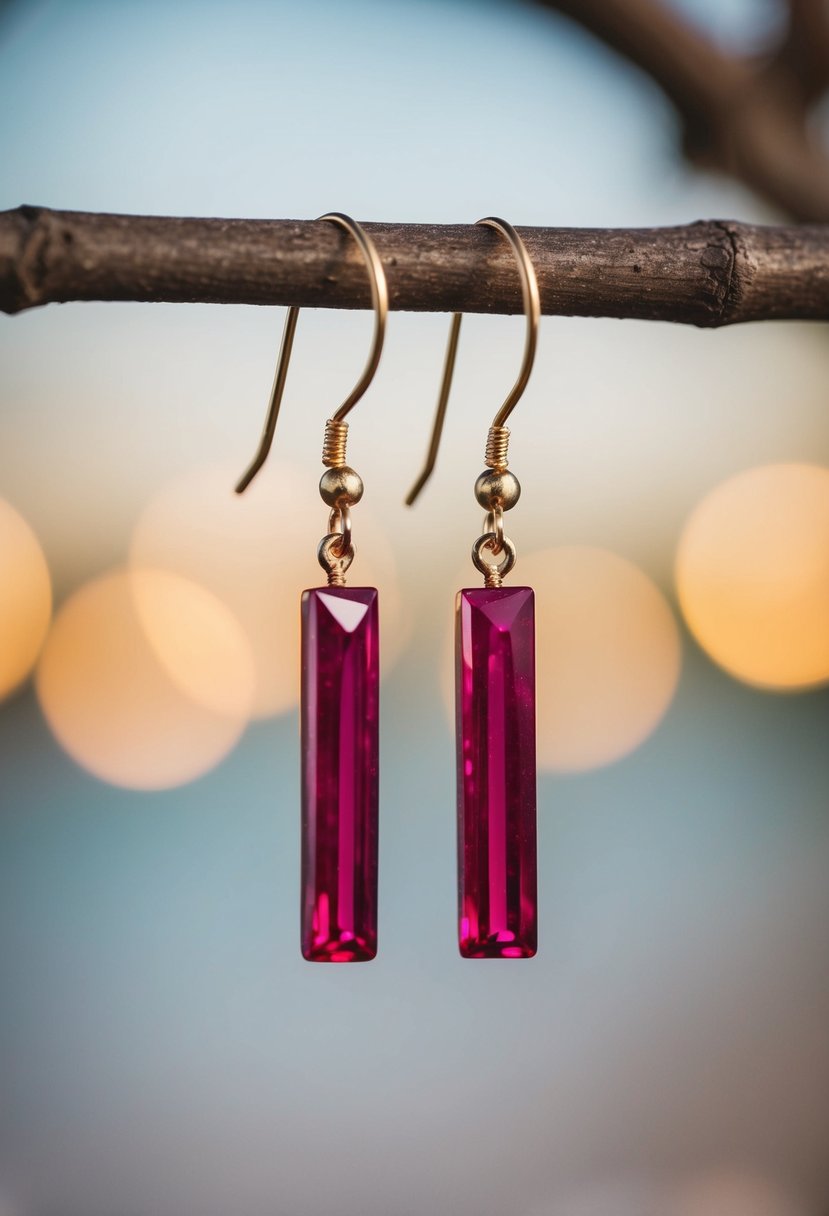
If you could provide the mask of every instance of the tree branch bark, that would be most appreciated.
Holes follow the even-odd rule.
[[[0,309],[10,314],[55,301],[108,300],[234,303],[343,308],[370,308],[368,283],[360,255],[348,237],[330,224],[314,221],[201,219],[102,215],[23,207],[0,213]],[[829,319],[829,226],[765,227],[726,221],[705,221],[678,227],[649,229],[520,228],[536,268],[544,313],[660,320],[710,327],[763,319]],[[490,230],[474,225],[414,225],[367,223],[388,277],[391,307],[396,310],[519,313],[522,307],[520,287],[511,252]]]
[[[829,13],[823,0],[788,0],[788,21],[786,33],[769,66],[769,70],[774,74],[782,73],[796,91],[804,109],[821,97],[829,85]]]

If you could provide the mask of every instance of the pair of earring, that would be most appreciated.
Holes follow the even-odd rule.
[[[534,361],[540,313],[539,293],[532,263],[518,233],[505,221],[490,217],[479,221],[509,240],[519,268],[527,327],[522,365],[518,378],[488,431],[484,471],[475,482],[475,496],[486,512],[484,531],[472,547],[472,562],[484,578],[484,587],[459,590],[456,605],[456,681],[458,828],[458,940],[463,958],[533,957],[537,946],[534,593],[530,587],[503,587],[503,580],[515,564],[516,548],[504,531],[504,513],[517,503],[521,485],[508,468],[508,418],[527,385]],[[389,307],[385,274],[374,245],[358,223],[340,212],[320,217],[339,226],[356,241],[369,273],[375,322],[371,351],[362,376],[342,406],[326,423],[320,493],[330,511],[328,527],[317,556],[327,575],[327,586],[303,592],[301,651],[302,855],[301,949],[307,961],[354,962],[374,959],[377,949],[379,658],[378,590],[346,587],[344,578],[355,556],[350,512],[363,495],[362,478],[346,463],[347,415],[365,393],[379,365]],[[273,442],[299,310],[292,306],[287,315],[264,431],[256,457],[235,489],[241,494],[262,466]],[[453,316],[434,426],[425,467],[406,501],[412,505],[434,469],[451,386],[462,315]]]

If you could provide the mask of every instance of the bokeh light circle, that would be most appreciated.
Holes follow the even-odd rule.
[[[36,686],[41,708],[58,742],[79,765],[111,784],[144,790],[175,787],[206,773],[233,748],[249,719],[254,687],[253,659],[243,631],[226,607],[204,588],[163,570],[119,570],[102,575],[76,591],[57,614],[37,668]],[[153,620],[151,641],[142,617]]]
[[[614,762],[639,747],[657,727],[673,699],[681,669],[681,646],[676,622],[664,595],[640,568],[610,551],[590,546],[567,546],[521,555],[509,584],[532,586],[536,594],[537,671],[537,756],[539,769],[557,772],[587,771]],[[444,685],[448,704],[453,704],[453,634],[448,643]],[[474,586],[467,569],[459,586]]]
[[[318,543],[327,530],[328,511],[319,497],[314,469],[304,476],[272,459],[243,495],[232,492],[240,470],[229,467],[210,466],[194,469],[162,486],[142,512],[133,531],[129,560],[137,567],[165,568],[200,583],[228,606],[242,626],[253,653],[256,679],[252,713],[259,718],[285,712],[297,705],[299,688],[299,603],[302,590],[326,582],[316,557]],[[381,666],[386,673],[407,642],[411,626],[400,587],[394,552],[385,532],[365,499],[352,512],[356,557],[349,575],[349,585],[379,587],[382,638]],[[152,635],[153,625],[146,610],[142,616]]]
[[[815,465],[790,463],[763,466],[743,472],[718,486],[697,506],[686,523],[677,551],[676,580],[679,601],[687,623],[700,645],[716,663],[744,682],[770,689],[798,689],[829,680],[829,470]]]
[[[25,519],[5,500],[0,499],[0,700],[14,691],[31,672],[46,636],[51,617],[52,603],[51,581],[47,564],[37,537]]]

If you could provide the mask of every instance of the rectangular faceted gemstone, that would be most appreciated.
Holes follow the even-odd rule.
[[[534,956],[537,946],[534,592],[526,587],[464,589],[458,593],[456,623],[456,701],[457,723],[459,924],[460,954],[467,958],[522,958]]]
[[[325,587],[304,591],[302,598],[302,676],[301,701],[302,769],[302,880],[301,943],[304,959],[320,962],[359,962],[375,958],[377,943],[378,802],[378,689],[379,681],[378,594],[374,588]]]

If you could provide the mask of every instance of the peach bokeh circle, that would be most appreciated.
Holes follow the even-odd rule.
[[[51,581],[45,557],[35,533],[22,516],[5,500],[0,499],[0,700],[10,694],[27,678],[35,664],[48,630],[52,609]]]
[[[756,467],[731,478],[713,489],[690,515],[680,539],[676,561],[676,585],[682,611],[695,639],[714,661],[739,680],[769,689],[791,690],[819,684],[829,679],[829,470],[815,465],[789,463]]]
[[[58,742],[79,765],[111,784],[143,790],[169,788],[192,780],[215,766],[234,747],[249,719],[254,687],[253,663],[248,643],[237,621],[225,606],[204,588],[163,570],[115,570],[84,584],[58,611],[38,665],[36,687],[42,711]],[[143,617],[153,621],[149,636]]]

